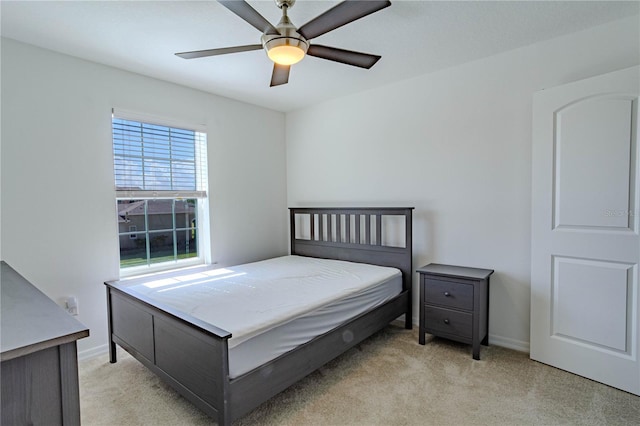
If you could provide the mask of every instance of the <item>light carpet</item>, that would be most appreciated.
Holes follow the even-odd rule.
[[[472,360],[470,346],[428,336],[425,347],[418,344],[417,328],[410,331],[395,325],[391,325],[262,405],[233,424],[240,425],[640,425],[640,397],[607,386],[531,360],[527,354],[495,346],[482,347],[480,361]],[[216,423],[179,395],[127,353],[119,349],[117,363],[111,365],[105,355],[80,362],[79,369],[82,424],[87,425],[207,425]]]

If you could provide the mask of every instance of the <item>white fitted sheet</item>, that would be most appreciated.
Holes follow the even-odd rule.
[[[208,268],[135,279],[128,282],[127,287],[151,298],[232,333],[229,343],[230,378],[234,378],[249,371],[330,330],[352,318],[395,297],[402,291],[401,273],[398,269],[351,262],[295,256],[286,256],[227,268]]]

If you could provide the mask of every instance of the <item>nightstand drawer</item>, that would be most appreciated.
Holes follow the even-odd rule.
[[[425,326],[427,330],[448,334],[471,339],[472,335],[472,313],[462,312],[425,305]]]
[[[473,310],[473,285],[456,282],[441,280],[430,277],[425,279],[425,303],[434,304],[454,308],[468,310]]]

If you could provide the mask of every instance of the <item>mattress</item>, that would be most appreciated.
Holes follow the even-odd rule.
[[[230,377],[234,378],[247,372],[342,324],[352,318],[392,299],[402,291],[402,273],[394,268],[342,261],[295,256],[285,256],[226,268],[205,268],[130,280],[121,283],[138,293],[230,332],[233,336],[228,340]]]

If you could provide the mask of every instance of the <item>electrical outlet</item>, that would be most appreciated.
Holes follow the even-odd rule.
[[[78,302],[76,297],[75,296],[71,296],[66,299],[65,304],[65,308],[70,315],[77,316],[78,314]]]

